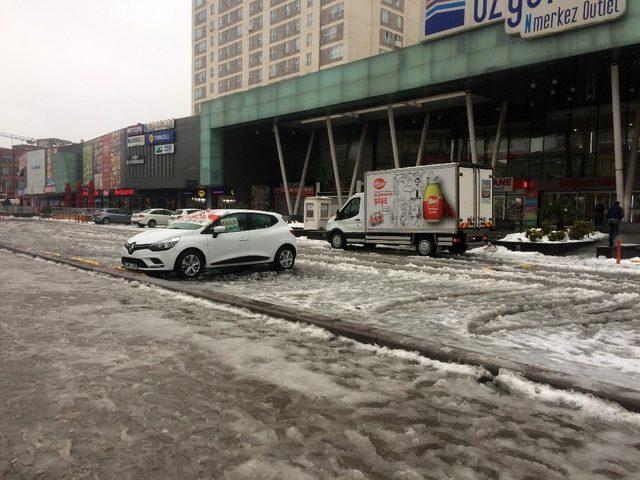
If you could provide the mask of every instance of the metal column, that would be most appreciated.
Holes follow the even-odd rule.
[[[368,129],[368,123],[364,123],[360,140],[358,153],[356,159],[353,171],[350,187],[349,194],[349,198],[355,193],[355,189],[357,178],[361,164],[365,141]]]
[[[495,170],[497,166],[498,154],[499,156],[501,142],[502,140],[504,125],[505,124],[508,107],[508,102],[503,100],[501,107],[499,120],[494,147],[492,154],[492,168]]]
[[[624,175],[623,158],[622,137],[621,114],[620,100],[619,67],[616,63],[611,66],[612,107],[613,113],[614,141],[615,163],[616,195],[617,200],[622,202],[624,195]]]
[[[466,94],[466,103],[467,117],[469,133],[469,146],[471,154],[473,165],[478,163],[476,143],[475,125],[474,118],[474,114],[472,97],[471,92],[467,91]]]
[[[287,205],[289,217],[293,214],[292,206],[286,173],[283,155],[280,136],[278,124],[274,122],[274,127],[273,129],[275,137],[278,156],[280,165],[283,184]]]
[[[306,176],[307,172],[313,145],[315,136],[315,130],[312,130],[306,154],[302,172],[295,204],[293,211],[293,216],[298,214],[299,205],[302,195],[305,184]]]
[[[424,152],[430,121],[430,113],[426,113],[425,119],[421,135],[421,137],[417,157],[416,166],[420,166],[422,163],[422,159]]]
[[[392,142],[393,153],[394,161],[395,168],[400,168],[399,156],[396,133],[395,122],[392,105],[389,104],[387,107],[391,138]]]
[[[640,133],[640,94],[636,106],[636,114],[633,131],[631,149],[628,162],[626,182],[623,205],[625,216],[625,220],[629,222],[632,196],[635,184],[636,171]]]
[[[342,199],[342,195],[341,186],[338,167],[335,149],[335,145],[331,121],[330,117],[326,117],[327,132],[330,146],[330,150],[333,167],[334,175],[338,199],[339,207],[342,207],[343,204]]]

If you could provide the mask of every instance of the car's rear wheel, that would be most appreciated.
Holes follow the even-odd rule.
[[[105,218],[102,220],[102,224],[104,225],[108,225],[110,223],[110,219],[109,218]]]
[[[178,257],[175,264],[175,271],[177,275],[183,278],[195,278],[203,272],[205,268],[205,261],[203,256],[200,252],[193,250],[188,250],[181,253]]]
[[[275,256],[274,262],[274,266],[276,270],[281,271],[290,269],[294,266],[295,262],[296,254],[295,250],[292,246],[286,245],[280,248],[277,252]]]
[[[433,237],[431,236],[423,236],[418,239],[416,243],[416,250],[418,254],[422,256],[426,256],[435,257],[437,254],[437,246]]]
[[[339,249],[345,249],[346,247],[346,238],[341,232],[337,231],[336,232],[332,232],[331,236],[330,241],[332,248]]]
[[[135,224],[139,227],[137,228],[144,228],[144,225],[139,223]]]
[[[157,224],[157,222],[155,220],[151,219],[150,221],[149,219],[148,226],[150,228],[155,228]]]

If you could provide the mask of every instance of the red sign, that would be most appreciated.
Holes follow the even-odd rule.
[[[382,178],[376,178],[374,181],[374,188],[378,190],[379,190],[383,189],[386,185],[387,182]]]
[[[115,193],[113,194],[117,197],[120,197],[131,196],[135,195],[135,190],[133,189],[115,189]]]

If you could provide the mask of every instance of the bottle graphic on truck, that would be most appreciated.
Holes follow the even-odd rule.
[[[423,218],[429,223],[438,223],[444,218],[444,198],[443,196],[439,177],[435,177],[432,179],[428,177],[427,184],[423,196]]]

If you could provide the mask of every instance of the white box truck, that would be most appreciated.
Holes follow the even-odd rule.
[[[401,245],[414,246],[418,254],[426,256],[436,256],[442,249],[457,254],[464,253],[471,241],[482,241],[493,226],[493,189],[492,170],[489,166],[466,164],[451,163],[367,172],[365,176],[365,191],[349,198],[346,203],[327,224],[327,239],[333,248],[345,248],[349,244],[359,244],[372,247],[376,245]]]

